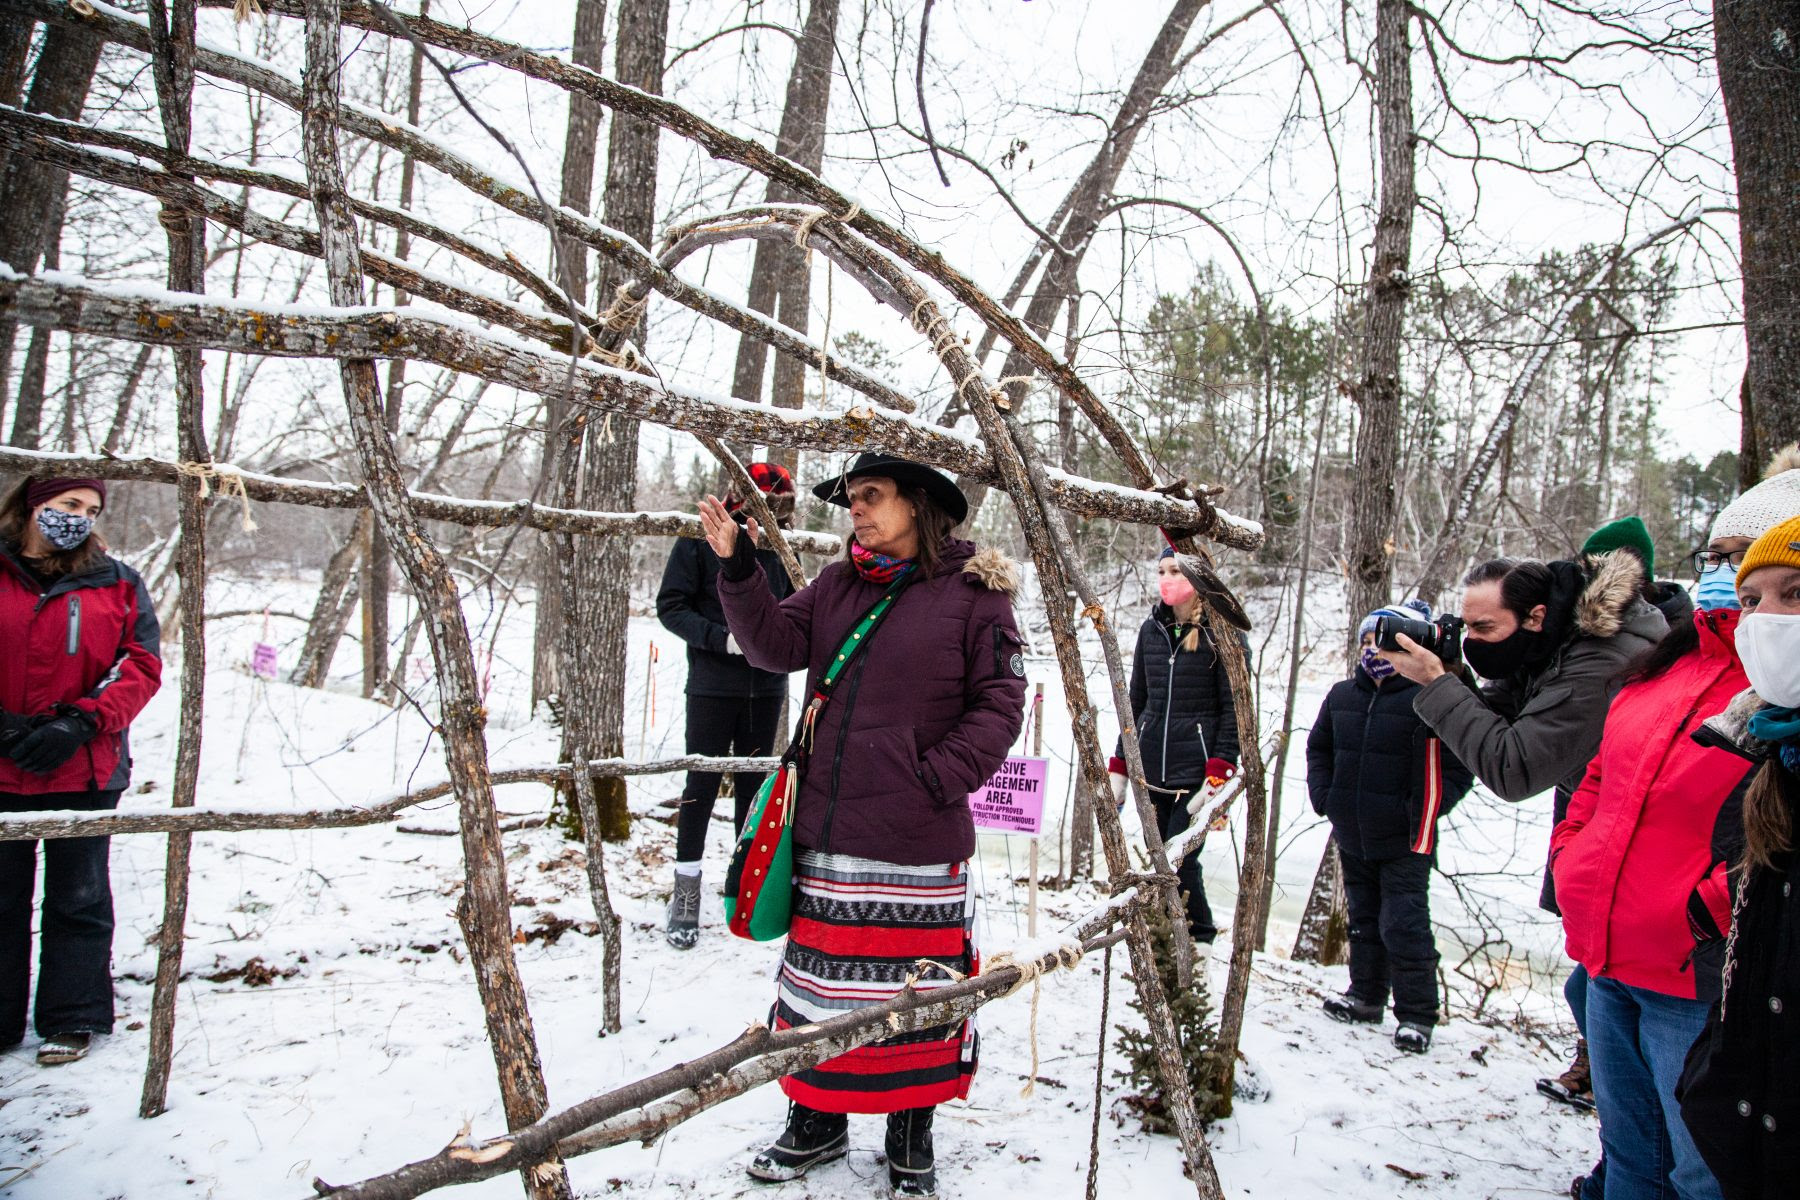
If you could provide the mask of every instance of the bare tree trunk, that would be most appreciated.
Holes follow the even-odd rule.
[[[545,1114],[547,1097],[525,994],[513,954],[506,870],[484,740],[485,711],[459,594],[446,563],[427,537],[410,503],[383,409],[374,361],[344,359],[340,370],[350,423],[373,511],[420,605],[433,609],[427,626],[440,686],[440,717],[448,770],[457,794],[466,883],[457,913],[483,1004],[503,1104],[510,1129],[529,1124]],[[339,164],[335,126],[341,54],[338,0],[308,0],[303,141],[333,303],[350,306],[363,302],[360,250]],[[554,1159],[550,1168],[523,1172],[527,1192],[540,1200],[570,1196],[566,1170]]]
[[[1328,394],[1320,397],[1313,455],[1301,536],[1301,559],[1289,643],[1289,656],[1280,747],[1276,756],[1270,806],[1269,858],[1261,921],[1257,937],[1258,950],[1266,949],[1268,927],[1272,906],[1277,851],[1279,846],[1281,808],[1286,766],[1293,739],[1305,620],[1311,569],[1317,495],[1319,490],[1326,419],[1330,406]]]
[[[815,173],[820,172],[829,105],[839,0],[811,0],[797,46],[775,147],[776,152]],[[807,330],[810,299],[810,259],[806,251],[780,240],[757,241],[753,255],[748,305],[755,312],[777,316],[781,323],[802,334]],[[732,396],[748,400],[761,398],[768,348],[764,342],[746,335],[740,339],[734,368]],[[777,407],[802,408],[806,364],[786,355],[777,356],[771,399]],[[794,203],[801,198],[771,180],[764,193],[768,203]],[[770,451],[770,460],[795,470],[799,452],[784,448]]]
[[[1335,966],[1344,962],[1347,945],[1347,919],[1343,893],[1341,869],[1335,837],[1328,837],[1301,922],[1292,954],[1294,960]]]
[[[1381,178],[1373,255],[1365,294],[1360,372],[1350,392],[1359,412],[1348,551],[1350,613],[1353,619],[1391,602],[1393,557],[1395,552],[1397,475],[1401,399],[1400,364],[1403,327],[1410,289],[1411,234],[1416,203],[1409,28],[1412,10],[1405,0],[1376,0],[1375,90]]]
[[[1060,230],[1061,245],[1053,250],[1022,318],[1025,325],[1041,337],[1047,335],[1067,297],[1078,293],[1076,279],[1080,264],[1136,140],[1151,115],[1154,105],[1176,73],[1178,51],[1199,14],[1210,0],[1175,0],[1136,74],[1098,152],[1073,187],[1063,206],[1069,215]],[[1007,385],[1005,390],[1015,410],[1023,407],[1033,366],[1025,351],[1016,345],[1009,350],[1000,372],[1000,380],[1020,380]],[[987,491],[961,480],[970,497],[972,521]],[[960,398],[953,400],[945,415],[948,424],[963,407]]]
[[[67,186],[67,172],[23,155],[6,155],[0,178],[0,210],[8,214],[0,224],[0,260],[22,274],[36,272],[53,224],[61,227],[61,198]],[[104,40],[84,31],[60,24],[48,27],[24,104],[27,111],[73,120],[81,115]],[[0,69],[8,74],[0,80],[8,98],[15,97],[29,46],[31,22],[14,17],[11,23],[24,27],[24,46],[9,32],[0,44]],[[16,321],[0,320],[0,397],[11,393],[10,373]]]
[[[371,513],[364,511],[358,515],[347,538],[332,555],[322,575],[320,586],[299,657],[290,678],[302,687],[320,688],[325,685],[336,650],[360,597],[361,581],[356,569],[370,538],[373,525]]]
[[[563,583],[552,538],[540,535],[536,540],[537,596],[534,623],[532,706],[564,692],[560,677]],[[598,135],[603,111],[599,103],[589,96],[570,92],[561,176],[560,204],[585,215],[590,212]],[[578,0],[570,60],[598,72],[604,70],[607,0]],[[540,490],[554,496],[559,474],[558,455],[569,439],[565,427],[571,409],[559,398],[547,398]],[[589,278],[589,250],[573,238],[562,238],[557,245],[554,265],[558,284],[580,304],[586,304]]]
[[[615,757],[623,752],[632,545],[624,538],[603,538],[576,558],[563,599],[565,623],[573,628],[580,655],[560,664],[565,705],[564,758],[577,746],[597,757]],[[571,421],[581,440],[568,439],[560,469],[565,499],[573,505],[579,480],[579,507],[603,511],[625,511],[635,506],[638,422],[613,414],[596,422],[588,409]],[[610,126],[604,207],[606,223],[648,245],[654,237],[659,128],[641,119],[616,114]],[[619,7],[614,71],[620,80],[651,94],[660,93],[667,48],[669,0],[623,0]],[[596,780],[603,837],[616,841],[628,836],[630,818],[622,779]],[[601,295],[611,295],[623,279],[610,272],[601,281]],[[628,335],[642,344],[642,319]]]
[[[102,443],[102,449],[109,453],[121,450],[129,426],[134,400],[148,366],[153,348],[146,345],[140,349],[126,375],[115,402],[114,413],[108,433]]]
[[[392,702],[392,679],[388,662],[390,587],[392,557],[383,539],[373,535],[372,524],[362,585],[363,639],[363,697]],[[398,356],[388,362],[385,420],[390,437],[398,444],[404,398],[406,360]],[[406,110],[408,124],[419,125],[424,61],[422,47],[414,46],[410,58]],[[402,162],[398,203],[401,210],[411,209],[417,165],[413,156],[405,153]],[[410,252],[410,233],[403,227],[396,231],[395,259],[405,262]],[[409,294],[396,288],[394,305],[402,308],[411,302]],[[431,0],[421,0],[419,16],[429,17]]]
[[[1754,438],[1745,438],[1752,453],[1741,469],[1754,470],[1774,451],[1800,438],[1800,173],[1800,49],[1794,4],[1735,0],[1715,0],[1713,7],[1718,70],[1730,128],[1738,192],[1744,314],[1748,359],[1744,388],[1753,402],[1744,411]]]
[[[206,575],[203,479],[185,473],[178,487],[179,541],[176,561],[180,579],[180,618],[182,649],[181,708],[172,802],[174,807],[191,807],[196,797],[202,738],[206,652],[204,617]],[[191,834],[169,834],[166,860],[164,914],[157,938],[158,956],[150,1025],[150,1054],[138,1112],[142,1118],[156,1117],[164,1111],[172,1057],[176,994],[180,976],[188,896]],[[148,15],[156,50],[151,63],[165,143],[178,154],[186,154],[190,144],[196,17],[194,0],[150,0]],[[203,424],[204,402],[200,349],[182,346],[173,351],[176,378],[177,432],[181,457],[190,464],[211,463]],[[202,220],[164,209],[160,215],[169,247],[168,283],[171,290],[195,293],[204,291],[205,229]]]

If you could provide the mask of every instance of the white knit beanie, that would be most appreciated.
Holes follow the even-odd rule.
[[[1762,481],[1746,491],[1722,510],[1713,523],[1709,540],[1731,537],[1757,538],[1774,525],[1800,514],[1800,447],[1790,446],[1775,454]]]

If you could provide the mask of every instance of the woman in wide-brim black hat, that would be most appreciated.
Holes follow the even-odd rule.
[[[751,554],[755,523],[745,538],[716,499],[700,506],[709,541],[722,560],[718,593],[731,632],[751,665],[770,671],[808,670],[808,698],[866,613],[895,587],[888,613],[860,644],[817,716],[793,814],[794,906],[772,1017],[776,1029],[800,1026],[891,999],[909,985],[926,992],[950,983],[953,976],[921,959],[964,974],[974,970],[970,873],[976,838],[967,799],[1003,762],[1022,726],[1025,685],[1022,647],[1012,607],[1017,568],[1002,555],[953,536],[969,505],[952,480],[928,467],[886,454],[861,454],[814,494],[850,511],[846,556],[786,600],[777,600]],[[898,1197],[935,1196],[932,1118],[936,1104],[966,1096],[978,1057],[973,1025],[959,1021],[883,1039],[784,1078],[780,1086],[792,1102],[787,1128],[748,1168],[760,1180],[789,1180],[847,1151],[847,1113],[886,1114],[890,1187]]]

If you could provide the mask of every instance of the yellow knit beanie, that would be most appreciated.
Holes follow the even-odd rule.
[[[1773,565],[1800,568],[1800,516],[1795,516],[1771,527],[1759,537],[1748,550],[1736,576],[1736,582],[1739,587],[1752,572],[1762,567]]]

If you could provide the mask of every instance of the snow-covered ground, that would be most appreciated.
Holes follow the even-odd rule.
[[[468,1120],[479,1133],[503,1128],[480,1014],[453,913],[461,875],[457,840],[387,826],[357,830],[199,835],[193,891],[169,1113],[148,1123],[136,1118],[162,889],[163,838],[113,840],[119,1027],[86,1061],[53,1071],[34,1066],[34,1039],[0,1058],[0,1193],[25,1200],[310,1195],[312,1178],[346,1183],[436,1150]],[[1512,808],[1477,793],[1447,823],[1436,904],[1456,1013],[1426,1059],[1400,1056],[1385,1029],[1348,1029],[1323,1019],[1318,1000],[1346,985],[1345,971],[1288,963],[1285,951],[1325,834],[1305,804],[1303,755],[1289,756],[1276,920],[1257,971],[1243,1047],[1249,1092],[1210,1137],[1229,1196],[1560,1196],[1597,1145],[1592,1121],[1555,1109],[1532,1090],[1533,1077],[1559,1071],[1567,1023],[1550,977],[1556,930],[1532,915],[1533,870],[1547,835],[1547,803]],[[506,834],[523,970],[553,1105],[561,1106],[725,1042],[767,1011],[776,949],[729,938],[717,895],[727,833],[716,823],[700,948],[677,954],[660,937],[674,831],[655,816],[678,780],[633,780],[634,835],[606,863],[625,928],[623,1033],[600,1037],[599,952],[579,849],[545,828]],[[261,620],[213,623],[202,800],[322,806],[442,777],[441,756],[419,714],[348,695],[355,646],[345,643],[332,691],[255,682],[245,668]],[[1029,1099],[1019,1095],[1030,1065],[1028,994],[982,1009],[983,1065],[970,1102],[943,1109],[937,1135],[944,1194],[971,1197],[1001,1187],[1050,1197],[1080,1195],[1087,1163],[1103,975],[1100,955],[1046,981],[1037,1023],[1041,1081]],[[854,1121],[851,1157],[781,1190],[751,1184],[741,1166],[778,1126],[784,1102],[767,1088],[699,1116],[650,1147],[618,1147],[570,1163],[581,1194],[862,1197],[881,1191],[879,1120]],[[496,766],[552,757],[555,731],[526,712],[530,608],[470,599],[479,661],[491,682],[489,743]],[[1116,1103],[1124,1091],[1110,1029],[1099,1126],[1101,1195],[1188,1196],[1173,1139],[1144,1135]],[[649,618],[632,623],[628,754],[680,751],[682,646]],[[985,837],[977,876],[985,891],[983,946],[990,953],[1025,939],[1025,846]],[[145,805],[168,791],[177,705],[174,670],[133,737]],[[1046,683],[1052,807],[1066,794],[1069,739],[1053,662],[1033,660],[1030,676]],[[305,610],[311,582],[220,584],[208,598],[220,611],[266,603]],[[1209,890],[1223,925],[1231,904],[1237,847],[1216,835],[1203,854]],[[1304,727],[1330,680],[1336,618],[1326,619],[1296,713]],[[1052,931],[1091,908],[1099,894],[1081,886],[1042,894],[1041,930]],[[541,812],[547,791],[524,786],[499,793],[505,814]],[[1111,1026],[1132,1020],[1122,952],[1113,963]],[[455,817],[448,801],[407,813],[400,824],[450,831]],[[1496,927],[1510,936],[1456,972],[1464,944],[1481,944]],[[1263,663],[1265,704],[1278,707],[1283,672]],[[465,1189],[471,1195],[516,1196],[516,1178]],[[300,627],[287,622],[273,636],[291,657]],[[1223,986],[1223,942],[1209,972],[1216,996]],[[1043,844],[1045,874],[1058,865],[1053,834]]]

